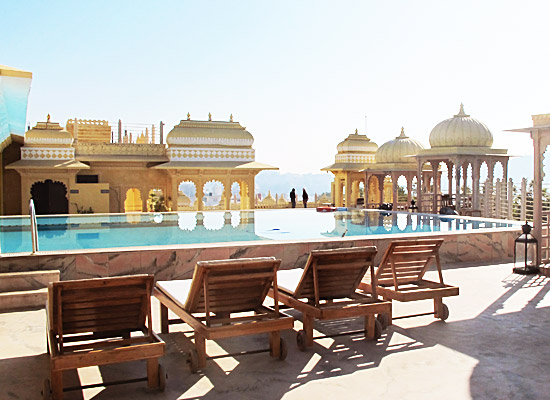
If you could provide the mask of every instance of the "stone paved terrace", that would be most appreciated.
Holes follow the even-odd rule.
[[[209,361],[206,370],[192,375],[186,366],[182,348],[181,331],[162,335],[167,344],[167,354],[161,361],[169,375],[165,392],[148,391],[143,383],[113,386],[66,393],[66,399],[241,399],[350,399],[354,398],[393,399],[550,399],[550,348],[547,337],[550,332],[550,279],[538,276],[525,277],[511,274],[512,264],[474,266],[465,264],[447,267],[444,272],[445,282],[460,286],[461,296],[445,300],[451,311],[447,322],[436,321],[430,316],[399,320],[376,342],[365,342],[361,335],[322,339],[309,352],[301,353],[295,343],[295,331],[288,331],[283,334],[290,351],[285,361],[272,360],[266,353]],[[48,376],[48,357],[45,353],[45,311],[38,311],[0,314],[0,399],[39,399],[43,379]],[[66,385],[95,383],[99,379],[113,380],[144,375],[144,363],[137,362],[98,368],[94,367],[65,374]],[[248,337],[207,343],[209,354],[240,351],[245,346],[257,348],[266,347],[267,337],[252,338]],[[395,315],[411,312],[430,311],[430,302],[412,303],[394,303]],[[341,328],[361,328],[358,320],[317,324],[318,332],[329,333]],[[296,321],[294,329],[299,329],[300,323]],[[154,315],[155,320],[158,330],[158,315]],[[156,301],[153,310],[159,312]]]

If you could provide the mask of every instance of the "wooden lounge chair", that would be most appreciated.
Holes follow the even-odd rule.
[[[45,380],[42,394],[44,399],[52,398],[62,400],[63,391],[75,390],[112,384],[147,381],[150,388],[164,389],[166,377],[157,359],[165,354],[165,344],[152,330],[150,299],[154,280],[153,275],[136,275],[110,278],[54,282],[49,284],[47,313],[48,319],[48,350],[50,355],[51,381]],[[63,371],[84,367],[117,363],[143,359],[147,360],[147,377],[109,383],[109,382],[63,389]]]
[[[439,254],[439,249],[444,239],[419,239],[417,240],[401,240],[390,243],[376,271],[375,277],[376,281],[371,281],[366,275],[358,288],[374,295],[378,294],[385,300],[395,300],[403,302],[430,299],[434,299],[434,312],[403,316],[394,319],[433,314],[437,318],[444,320],[448,319],[449,312],[448,308],[442,301],[442,297],[455,296],[459,294],[459,287],[444,285]],[[440,282],[433,282],[422,278],[433,260],[436,264]],[[380,320],[383,326],[392,325],[392,316],[390,312],[385,316],[381,316]]]
[[[248,353],[256,353],[262,351],[269,351],[271,356],[285,359],[287,352],[286,344],[280,336],[280,330],[293,329],[293,318],[280,312],[277,300],[273,308],[262,305],[270,287],[277,287],[277,270],[281,262],[272,257],[197,262],[192,280],[157,281],[153,294],[161,302],[161,325],[163,333],[168,333],[170,324],[184,322],[194,330],[194,346],[190,346],[187,359],[192,373],[206,366],[207,357],[205,343],[206,339],[216,339],[262,333],[269,333],[270,349],[250,351]],[[168,309],[177,315],[179,319],[168,319]],[[248,354],[242,352],[225,356]]]
[[[300,311],[303,316],[303,329],[297,333],[297,343],[300,350],[305,351],[308,347],[313,345],[313,330],[314,320],[330,320],[357,317],[365,317],[365,325],[364,330],[366,338],[371,339],[380,338],[382,331],[381,323],[375,319],[375,315],[381,313],[391,313],[391,302],[378,301],[376,294],[368,295],[358,293],[356,290],[364,275],[371,269],[371,278],[375,280],[373,269],[373,260],[376,253],[376,246],[328,250],[315,250],[311,252],[304,269],[284,270],[278,272],[279,291],[275,286],[269,293],[270,296],[286,305]],[[360,332],[345,332],[350,334]]]

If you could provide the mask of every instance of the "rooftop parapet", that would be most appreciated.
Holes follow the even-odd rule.
[[[533,126],[541,126],[550,125],[550,114],[541,114],[537,115],[532,115]]]
[[[75,119],[68,119],[66,126],[66,130],[70,132],[72,136],[80,142],[95,143],[111,143],[111,127],[107,121],[103,120],[96,120],[76,119],[77,123],[77,128],[75,133]]]

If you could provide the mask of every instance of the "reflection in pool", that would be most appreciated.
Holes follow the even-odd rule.
[[[279,210],[188,212],[170,213],[114,214],[61,216],[38,216],[39,249],[43,251],[141,246],[272,240],[299,240],[385,234],[458,231],[505,228],[521,224],[507,221],[486,220],[412,213],[371,210],[357,210],[328,213],[318,213],[313,209],[285,209]],[[30,252],[32,248],[29,217],[1,217],[0,222],[0,241],[2,253]]]

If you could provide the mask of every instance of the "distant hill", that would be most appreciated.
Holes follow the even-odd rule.
[[[255,177],[255,193],[261,193],[264,197],[269,190],[273,196],[276,194],[284,194],[286,199],[289,200],[289,194],[292,188],[296,189],[297,193],[301,198],[302,188],[305,188],[311,198],[314,194],[330,193],[333,176],[331,173],[302,174],[286,173],[281,173],[278,171],[262,171]]]

